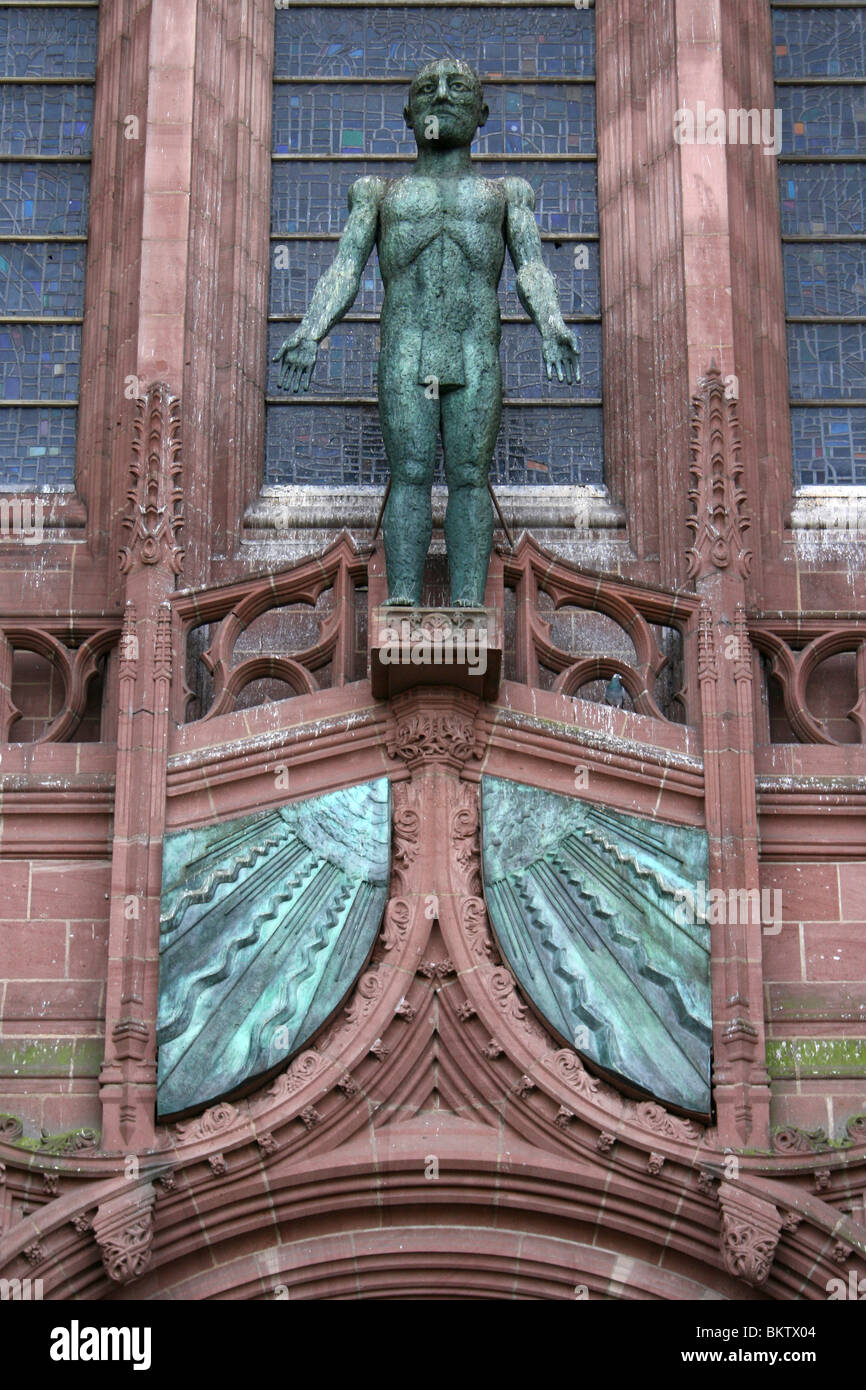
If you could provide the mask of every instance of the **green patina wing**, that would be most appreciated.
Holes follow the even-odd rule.
[[[387,778],[202,829],[169,834],[165,839],[160,946],[158,1041],[158,1111],[161,1116],[176,1114],[224,1096],[279,1064],[303,1047],[344,998],[371,951],[386,903],[390,854],[390,792]]]
[[[482,778],[483,869],[488,910],[503,955],[532,1004],[558,1034],[591,1061],[665,1103],[703,1116],[710,1112],[711,999],[709,926],[703,921],[687,922],[683,902],[707,876],[707,842],[704,830],[668,825],[502,779]]]

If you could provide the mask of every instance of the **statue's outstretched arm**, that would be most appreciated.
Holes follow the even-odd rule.
[[[533,190],[527,182],[518,178],[503,179],[506,197],[506,236],[508,248],[517,272],[517,288],[520,299],[542,336],[542,348],[548,379],[552,378],[554,369],[560,382],[566,380],[571,384],[580,381],[579,350],[573,333],[569,330],[562,317],[555,278],[543,263],[541,242],[533,211],[535,199]]]
[[[350,212],[333,263],[320,277],[315,287],[307,313],[298,328],[282,345],[273,360],[282,363],[278,384],[281,390],[309,390],[319,344],[334,324],[341,320],[356,299],[363,271],[375,241],[379,206],[386,181],[374,175],[358,179],[349,189],[348,200]]]

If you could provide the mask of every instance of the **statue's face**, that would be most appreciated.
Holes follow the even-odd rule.
[[[452,148],[470,145],[478,127],[486,122],[490,110],[484,102],[480,80],[467,65],[450,58],[426,65],[414,78],[410,88],[408,105],[404,109],[404,118],[414,133],[419,148]]]

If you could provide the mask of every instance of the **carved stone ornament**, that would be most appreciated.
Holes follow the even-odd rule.
[[[773,1204],[741,1190],[730,1183],[722,1182],[719,1189],[719,1199],[722,1210],[721,1238],[723,1259],[728,1272],[754,1286],[762,1285],[768,1278],[783,1224],[781,1215]]]
[[[209,1138],[222,1133],[240,1123],[242,1117],[238,1109],[227,1102],[221,1102],[205,1111],[202,1115],[194,1120],[177,1125],[175,1130],[178,1143],[187,1143]]]
[[[698,628],[698,679],[700,683],[717,681],[718,671],[712,615],[709,605],[705,603],[701,607]]]
[[[23,1123],[18,1117],[8,1113],[4,1113],[0,1115],[0,1139],[8,1143],[14,1143],[23,1136]]]
[[[116,1283],[127,1284],[140,1276],[150,1263],[153,1234],[153,1209],[155,1201],[155,1190],[151,1182],[143,1186],[109,1200],[98,1208],[92,1222],[94,1235],[101,1252],[103,1265],[109,1278]]]
[[[700,1191],[706,1196],[717,1202],[718,1197],[717,1186],[719,1179],[715,1174],[705,1169],[699,1170],[697,1181]]]
[[[123,521],[127,540],[120,553],[120,569],[126,574],[136,565],[165,564],[175,574],[181,573],[184,553],[178,542],[178,534],[183,527],[181,475],[180,402],[162,382],[149,387],[144,397],[137,402],[127,506]]]
[[[788,1126],[774,1130],[772,1137],[773,1148],[780,1153],[814,1153],[827,1151],[833,1147],[825,1130],[820,1128],[809,1131],[792,1126]]]
[[[744,537],[751,524],[745,509],[746,493],[741,484],[743,466],[739,458],[741,448],[735,402],[727,398],[725,382],[714,363],[692,399],[690,448],[692,484],[689,491],[692,513],[686,522],[693,534],[692,544],[687,553],[689,578],[698,579],[715,570],[730,569],[744,578],[749,574],[752,556]]]
[[[457,691],[442,692],[424,689],[422,709],[416,691],[397,697],[392,702],[393,717],[386,736],[386,744],[389,755],[404,761],[411,771],[427,762],[443,764],[459,770],[476,752],[475,718],[479,705],[477,697]]]

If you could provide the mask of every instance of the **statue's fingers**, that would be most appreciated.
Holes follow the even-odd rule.
[[[566,356],[564,360],[566,381],[570,385],[572,385],[574,381],[573,372],[573,365],[570,357]]]
[[[311,382],[313,370],[313,366],[309,365],[304,367],[301,373],[300,386],[305,391],[309,391],[311,386]]]
[[[564,381],[563,362],[563,358],[559,357],[556,360],[556,368],[559,382],[561,383]]]
[[[552,364],[549,359],[545,359],[546,371],[548,380],[552,380],[553,371]]]

